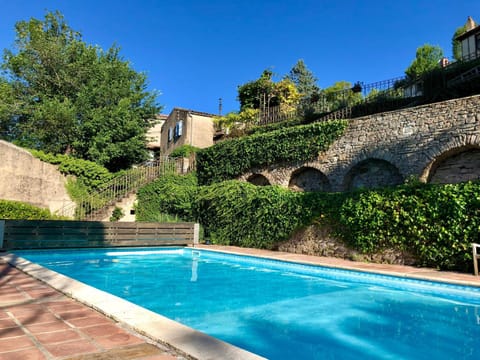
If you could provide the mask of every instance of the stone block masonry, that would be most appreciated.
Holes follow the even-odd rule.
[[[262,184],[276,184],[298,190],[319,191],[346,191],[361,187],[372,188],[403,183],[408,177],[413,176],[426,182],[447,183],[455,183],[480,178],[480,95],[472,96],[352,119],[343,136],[333,143],[331,147],[311,162],[275,165],[253,169],[239,178],[245,180],[262,178]]]

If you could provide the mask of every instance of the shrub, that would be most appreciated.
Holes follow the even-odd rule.
[[[61,219],[61,218],[51,214],[48,209],[39,208],[29,204],[21,202],[15,201],[4,200],[0,200],[0,219],[21,220],[44,220]]]
[[[197,188],[197,182],[195,174],[192,173],[187,175],[173,175],[175,174],[166,175],[159,179],[141,188],[137,193],[136,221],[155,221],[163,214],[175,215],[186,221],[194,221],[193,210]]]
[[[308,203],[308,193],[293,192],[276,186],[259,187],[249,183],[232,180],[207,186],[201,187],[197,199],[197,219],[205,228],[206,236],[209,236],[213,243],[218,244],[262,248],[273,248],[276,242],[287,239],[296,228],[308,224],[312,219],[315,212],[314,202]]]
[[[319,152],[326,150],[333,141],[340,137],[347,125],[347,121],[331,121],[321,123],[285,128],[262,134],[258,134],[238,139],[227,140],[209,148],[200,150],[197,154],[197,170],[198,180],[201,186],[234,178],[240,175],[253,167],[285,162],[292,162],[296,161],[303,162],[315,158]]]
[[[124,214],[123,210],[119,207],[115,207],[109,220],[110,222],[114,222],[120,220],[124,215]]]
[[[168,215],[186,221],[198,221],[204,228],[207,236],[213,243],[218,244],[273,249],[278,241],[287,240],[296,229],[314,223],[327,224],[334,229],[335,235],[360,252],[372,254],[385,249],[397,249],[414,255],[419,265],[465,271],[470,271],[472,266],[471,243],[480,237],[480,182],[469,182],[452,185],[423,184],[412,180],[403,186],[373,190],[360,190],[349,193],[295,192],[276,186],[259,187],[249,183],[232,180],[198,187],[194,176],[169,175],[143,188],[138,192],[137,220],[156,221]]]
[[[269,132],[283,129],[289,127],[297,126],[301,124],[303,120],[303,119],[299,118],[295,118],[293,119],[284,121],[265,125],[259,125],[253,126],[249,131],[248,129],[248,134],[250,135]]]
[[[170,157],[175,158],[184,157],[188,157],[193,154],[194,154],[200,149],[194,146],[187,144],[185,144],[175,149],[170,153]]]

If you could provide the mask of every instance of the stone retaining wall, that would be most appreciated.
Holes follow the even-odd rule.
[[[239,178],[243,180],[261,176],[269,183],[294,188],[301,188],[303,184],[305,190],[316,189],[323,191],[343,191],[361,187],[370,188],[401,183],[411,175],[425,181],[433,181],[441,183],[479,179],[480,147],[480,95],[468,97],[367,116],[350,120],[344,135],[332,144],[328,150],[319,154],[318,158],[310,162],[289,164],[277,164],[272,166],[253,169]]]
[[[328,227],[316,225],[312,225],[296,232],[290,239],[279,244],[275,250],[293,253],[318,256],[334,257],[358,261],[406,265],[416,265],[417,261],[413,255],[393,249],[389,249],[384,251],[373,254],[362,254],[346,245],[341,241],[332,236]]]
[[[0,199],[26,202],[38,207],[47,208],[52,212],[59,210],[65,205],[71,204],[72,202],[65,188],[66,178],[58,171],[56,166],[41,161],[25,150],[10,143],[0,140]]]

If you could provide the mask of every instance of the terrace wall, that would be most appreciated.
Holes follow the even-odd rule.
[[[480,179],[480,95],[457,99],[352,119],[343,136],[339,139],[326,151],[322,153],[313,161],[301,163],[276,165],[253,169],[239,178],[243,180],[263,178],[262,184],[276,184],[298,190],[337,191],[346,191],[360,187],[371,188],[399,184],[405,181],[408,177],[413,176],[426,182],[451,183]]]
[[[8,142],[0,140],[0,199],[26,202],[39,207],[47,208],[52,212],[59,210],[65,205],[72,203],[70,198],[65,188],[66,178],[58,171],[56,166],[43,162],[35,157],[27,151]]]

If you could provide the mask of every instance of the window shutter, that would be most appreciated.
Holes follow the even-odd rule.
[[[182,136],[183,132],[183,120],[181,121],[177,124],[178,126],[178,137]]]

